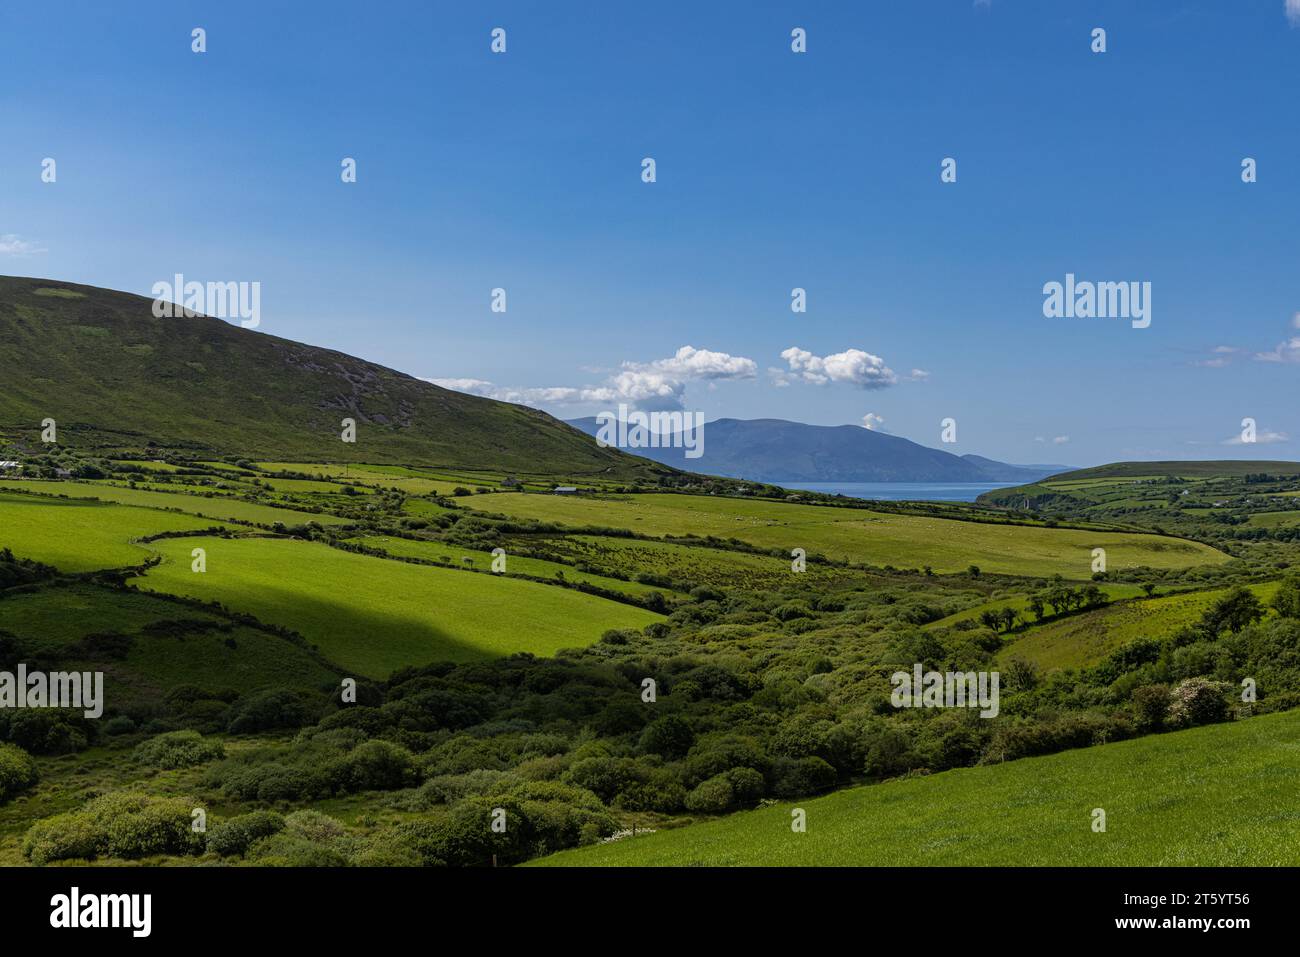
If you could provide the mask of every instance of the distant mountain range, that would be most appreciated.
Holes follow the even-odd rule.
[[[670,447],[626,449],[647,458],[682,469],[721,476],[775,483],[921,482],[1031,482],[1072,468],[1064,465],[1011,465],[973,454],[959,455],[923,446],[910,440],[857,426],[818,426],[776,419],[720,419],[704,424],[703,456],[687,459],[681,441],[661,443]],[[600,427],[595,416],[567,421],[573,426],[595,437]]]

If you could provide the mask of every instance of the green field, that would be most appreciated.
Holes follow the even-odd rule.
[[[490,572],[494,557],[488,552],[476,551],[431,540],[416,540],[386,536],[370,536],[348,540],[360,545],[381,550],[395,556],[421,559],[426,561],[443,562],[452,567],[467,567]],[[636,597],[643,597],[659,591],[670,594],[672,590],[579,571],[565,564],[534,558],[506,554],[505,574],[548,579],[562,578],[570,582],[581,582],[604,589]]]
[[[788,559],[706,547],[683,545],[651,540],[598,536],[569,536],[562,538],[547,538],[544,543],[545,547],[574,560],[633,573],[664,575],[683,584],[724,587],[762,589],[785,587],[796,581]],[[813,563],[807,564],[802,583],[822,585],[831,582],[862,582],[867,580],[864,572]]]
[[[465,487],[472,490],[477,487],[495,487],[496,482],[487,483],[480,479],[446,477],[438,474],[401,466],[359,465],[264,462],[258,465],[269,472],[284,471],[313,475],[326,479],[340,479],[378,488],[396,489],[410,495],[452,495],[456,487]]]
[[[228,496],[209,496],[163,492],[101,483],[62,481],[15,480],[0,482],[0,488],[23,490],[44,495],[86,499],[95,498],[107,502],[160,509],[174,509],[193,515],[221,521],[238,521],[270,526],[278,522],[290,525],[315,521],[322,524],[339,524],[347,521],[328,514],[318,514],[279,508],[233,499]]]
[[[227,688],[246,692],[274,686],[316,690],[337,681],[337,676],[312,654],[285,639],[246,626],[225,631],[218,628],[221,618],[145,593],[81,584],[65,587],[49,587],[0,599],[0,621],[5,629],[21,639],[25,650],[49,654],[69,653],[68,665],[75,668],[81,660],[68,647],[89,635],[108,632],[132,636],[131,648],[124,659],[94,665],[106,671],[107,690],[116,709],[139,698],[157,699],[176,686],[191,685],[213,693]],[[212,623],[212,629],[176,636],[152,632],[150,625],[180,619]]]
[[[1272,528],[1293,526],[1300,523],[1300,510],[1265,512],[1250,515],[1249,524],[1253,526]]]
[[[8,547],[19,557],[33,559],[53,565],[66,572],[82,572],[139,565],[155,550],[155,546],[132,544],[136,539],[169,531],[187,531],[230,526],[198,517],[152,509],[81,500],[0,492],[0,547]]]
[[[1028,609],[1028,596],[1019,595],[1011,598],[1001,598],[985,602],[926,625],[925,628],[939,628],[950,627],[964,620],[977,620],[986,611],[1010,608],[1022,614],[1025,620],[1030,622],[1034,620]],[[1111,583],[1098,585],[1099,589],[1111,602],[1123,599],[1133,598],[1143,594],[1141,586]]]
[[[559,853],[534,863],[555,866],[943,866],[1294,866],[1300,841],[1300,813],[1291,797],[1300,787],[1300,712],[1295,711],[1051,755],[856,788],[793,804],[785,803],[694,825]],[[791,831],[791,807],[806,810],[806,834]],[[1098,834],[1090,828],[1095,807],[1106,812],[1106,831]]]
[[[1008,643],[998,654],[998,661],[1004,665],[1010,658],[1019,658],[1035,663],[1042,669],[1079,667],[1095,663],[1121,646],[1139,638],[1155,638],[1169,635],[1178,629],[1196,623],[1213,602],[1227,594],[1228,589],[1215,589],[1146,599],[1130,600],[1032,627]],[[1277,583],[1263,583],[1247,586],[1266,604],[1277,591]]]
[[[543,656],[596,641],[607,628],[642,628],[661,617],[633,606],[553,586],[478,573],[411,564],[346,552],[320,544],[282,539],[189,538],[155,543],[166,559],[139,580],[141,588],[212,600],[252,613],[265,622],[293,628],[318,646],[328,659],[358,674],[379,678],[404,665],[417,665],[439,660],[465,661],[526,651]],[[206,548],[207,572],[191,572],[191,548]]]
[[[1140,566],[1174,568],[1230,561],[1227,555],[1196,542],[1153,535],[978,523],[851,509],[717,497],[652,494],[619,497],[561,496],[538,494],[500,494],[473,506],[489,511],[568,524],[623,528],[653,536],[695,534],[737,539],[761,547],[789,551],[797,547],[835,559],[908,568],[930,566],[937,572],[959,572],[974,564],[987,572],[1086,579],[1091,576],[1092,548],[1106,548],[1109,568],[1116,570]]]

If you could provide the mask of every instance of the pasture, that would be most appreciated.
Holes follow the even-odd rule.
[[[34,559],[73,573],[139,565],[155,550],[155,546],[134,544],[136,539],[165,532],[194,531],[216,527],[231,528],[226,524],[190,515],[109,503],[0,492],[0,547],[9,547],[17,557]]]
[[[595,642],[607,628],[642,628],[661,617],[640,608],[563,588],[511,578],[400,562],[346,552],[316,543],[282,539],[189,538],[155,543],[165,560],[139,580],[141,588],[215,601],[254,614],[260,621],[292,628],[317,645],[329,660],[357,674],[380,679],[403,665],[419,665],[441,660],[466,661],[526,651],[542,656]],[[191,572],[191,548],[206,548],[206,573]]]
[[[1020,658],[1034,663],[1044,670],[1055,668],[1076,668],[1096,663],[1121,646],[1139,638],[1157,638],[1169,635],[1180,628],[1194,624],[1215,601],[1228,593],[1229,589],[1223,588],[1130,600],[1032,627],[1009,642],[998,652],[997,661],[1002,665],[1012,658]],[[1277,582],[1246,586],[1266,605],[1277,591]]]
[[[0,488],[19,489],[50,496],[64,496],[72,498],[94,499],[126,505],[178,510],[194,516],[222,521],[237,521],[269,526],[279,522],[287,525],[302,524],[313,521],[323,524],[339,524],[347,521],[329,514],[305,512],[242,501],[226,496],[212,496],[174,493],[121,486],[98,482],[15,480],[0,482]]]
[[[360,545],[381,550],[392,555],[442,563],[452,567],[467,567],[486,572],[491,572],[493,557],[489,552],[476,551],[431,540],[417,540],[386,536],[368,536],[349,540]],[[656,592],[671,594],[671,590],[605,576],[583,572],[562,563],[529,557],[511,555],[507,549],[505,575],[522,575],[537,578],[583,583],[635,597],[644,597]]]
[[[175,687],[192,685],[210,693],[232,688],[244,693],[264,688],[284,687],[314,691],[338,681],[336,675],[312,654],[283,638],[248,627],[225,628],[221,618],[145,593],[84,584],[61,587],[50,586],[0,599],[0,622],[20,640],[25,651],[60,656],[74,668],[83,662],[75,645],[90,635],[110,633],[131,638],[126,655],[106,668],[102,660],[94,665],[105,670],[109,696],[117,709],[142,698],[156,700]],[[168,626],[180,618],[195,626],[182,631]]]
[[[1075,581],[1090,578],[1093,548],[1105,548],[1109,567],[1116,570],[1138,567],[1173,568],[1230,561],[1226,555],[1200,543],[1158,535],[981,523],[847,508],[749,500],[740,498],[654,494],[613,497],[500,494],[472,503],[481,510],[568,524],[622,528],[652,536],[714,535],[788,553],[795,548],[853,562],[909,568],[928,566],[941,573],[961,572],[973,563],[985,572],[1046,577],[1057,574]]]

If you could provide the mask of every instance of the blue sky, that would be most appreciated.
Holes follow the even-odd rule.
[[[262,283],[262,332],[322,345],[475,391],[529,401],[567,419],[628,403],[703,411],[706,417],[776,417],[825,424],[862,423],[938,446],[941,418],[958,420],[956,450],[1021,462],[1084,464],[1131,458],[1300,458],[1300,286],[1295,225],[1300,221],[1300,0],[1263,0],[1163,2],[654,2],[272,4],[229,2],[44,3],[0,8],[0,273],[52,277],[142,293],[179,271],[189,279]],[[1150,281],[1153,322],[1043,317],[1043,285],[1069,272],[1089,281]],[[1246,416],[1257,420],[1257,444],[1229,444]],[[342,157],[357,158],[358,183],[340,182]],[[807,289],[807,313],[790,312],[791,288]],[[808,53],[790,51],[792,28],[806,28]],[[193,27],[206,28],[208,52],[190,52]],[[507,53],[489,51],[492,28],[506,29]],[[42,158],[57,160],[57,183],[40,182]],[[957,159],[957,183],[939,181],[944,157]],[[1258,182],[1241,182],[1242,158],[1258,161]],[[1107,30],[1107,52],[1090,52],[1092,28]],[[489,310],[492,288],[506,289],[507,312]],[[642,158],[655,158],[657,183],[641,182]]]

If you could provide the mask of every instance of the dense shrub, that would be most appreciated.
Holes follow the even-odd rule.
[[[284,828],[285,820],[280,814],[269,811],[255,811],[232,818],[211,828],[207,834],[207,849],[221,856],[243,855],[253,841],[273,834]]]
[[[33,864],[43,865],[56,860],[107,857],[131,859],[163,854],[191,855],[202,852],[205,843],[203,836],[192,830],[192,811],[197,803],[182,798],[154,797],[142,793],[114,792],[92,800],[80,810],[44,819],[31,826],[23,840],[23,852]]]
[[[1171,699],[1169,687],[1163,685],[1146,685],[1135,689],[1132,694],[1132,700],[1137,726],[1141,731],[1157,731],[1163,728]]]
[[[308,710],[301,696],[294,692],[285,690],[269,690],[248,696],[232,706],[229,732],[236,734],[245,734],[277,729],[301,727],[311,719]]]
[[[1225,684],[1194,676],[1181,682],[1172,690],[1166,720],[1170,728],[1178,728],[1224,721],[1228,715],[1228,707],[1224,697],[1226,689]]]
[[[660,755],[666,758],[673,759],[682,757],[690,750],[695,740],[694,731],[689,721],[678,715],[667,715],[652,722],[646,726],[640,737],[640,748],[644,751]]]
[[[685,803],[687,809],[699,813],[719,813],[756,802],[764,794],[765,786],[763,775],[751,768],[738,767],[714,776],[702,782],[686,796]]]
[[[0,709],[0,739],[16,744],[31,754],[48,755],[70,754],[85,749],[94,739],[93,723],[85,718],[83,712],[73,709],[44,708],[40,709]]]
[[[0,744],[0,802],[6,801],[14,795],[33,786],[39,778],[36,762],[28,753],[13,744]]]
[[[157,769],[175,769],[192,767],[224,756],[224,748],[220,742],[204,740],[197,731],[183,730],[159,735],[140,744],[135,750],[134,757],[137,762]]]

